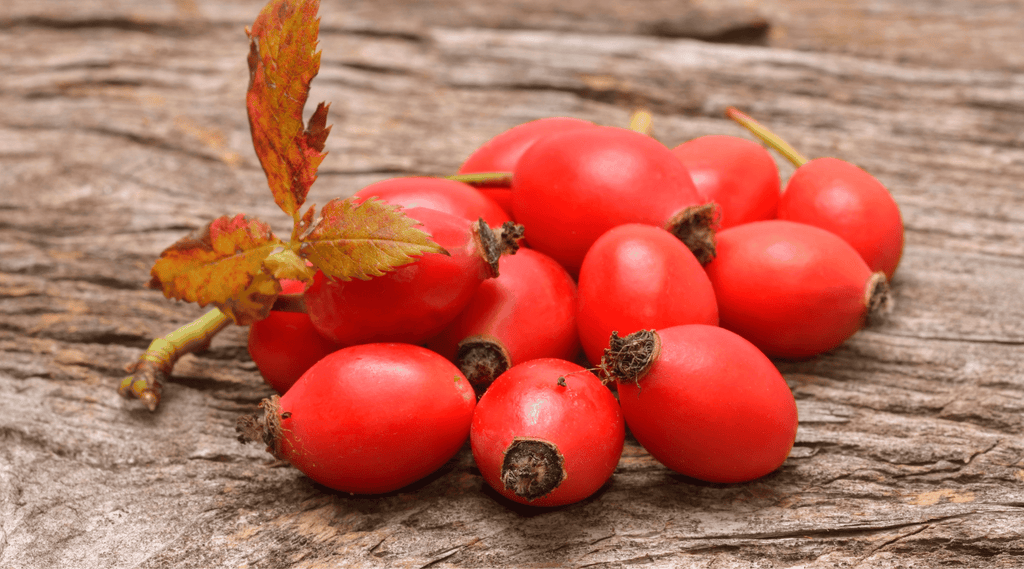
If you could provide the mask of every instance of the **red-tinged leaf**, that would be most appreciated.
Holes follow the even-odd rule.
[[[306,127],[303,122],[303,111],[308,96],[310,82],[319,72],[320,52],[316,50],[319,21],[317,14],[320,0],[271,0],[256,19],[251,29],[246,30],[250,40],[249,68],[250,83],[247,95],[247,108],[254,146],[277,204],[292,217],[303,204],[311,186],[317,177],[317,170],[326,154],[323,150],[330,127],[325,125],[329,106],[320,102]]]
[[[415,261],[417,257],[427,253],[448,253],[435,243],[426,232],[416,228],[417,222],[402,213],[401,208],[376,199],[370,198],[360,204],[338,199],[328,202],[321,210],[320,216],[300,238],[302,243],[299,249],[300,256],[309,260],[327,276],[342,280],[356,278],[365,280],[385,273],[395,268]]]
[[[275,279],[264,269],[264,260],[282,244],[266,223],[240,214],[234,217],[222,216],[167,248],[153,266],[149,286],[161,290],[166,297],[196,303],[203,306],[213,303],[240,324],[264,317],[263,306],[268,311],[280,289]]]

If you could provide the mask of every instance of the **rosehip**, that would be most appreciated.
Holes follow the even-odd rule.
[[[749,342],[726,329],[704,325],[682,325],[655,331],[642,331],[624,338],[613,337],[606,364],[616,380],[621,407],[628,427],[637,440],[655,459],[676,472],[708,482],[734,483],[752,480],[772,472],[784,463],[794,443],[798,422],[795,400],[783,377],[768,358]]]
[[[340,346],[319,334],[312,324],[308,313],[272,311],[267,317],[252,324],[249,329],[248,340],[248,352],[267,384],[280,394],[285,393],[299,378],[308,369],[323,357],[337,350]],[[300,281],[281,279],[282,294],[301,294],[306,286]]]
[[[823,228],[835,233],[851,244],[873,271],[882,271],[890,281],[901,258],[904,242],[904,228],[898,206],[888,190],[874,177],[850,163],[834,158],[821,158],[810,161],[783,139],[753,118],[730,106],[725,113],[787,158],[797,169],[788,182],[779,202],[777,217]]]
[[[672,235],[661,228],[639,224],[624,224],[608,231],[596,240],[585,256],[579,274],[579,305],[577,319],[581,343],[589,361],[598,364],[613,330],[623,335],[647,328],[661,328],[683,324],[718,324],[718,310],[712,285],[701,265],[687,247]]]
[[[837,347],[864,325],[869,314],[887,308],[889,300],[884,272],[873,273],[857,252],[846,242],[834,234],[821,228],[785,220],[768,220],[736,226],[718,233],[718,256],[704,267],[714,288],[719,307],[720,325],[741,335],[771,357],[806,358]]]
[[[424,207],[444,212],[474,221],[482,217],[489,226],[498,226],[512,219],[496,202],[468,184],[443,178],[419,177],[401,177],[383,180],[365,187],[353,195],[357,202],[373,196],[391,204],[400,205],[407,209],[419,207]]]
[[[538,506],[557,506],[578,502],[593,494],[611,478],[621,456],[625,434],[622,413],[614,396],[595,375],[574,363],[557,359],[538,359],[518,364],[499,376],[482,396],[474,413],[470,434],[472,453],[484,480],[500,494],[516,502]]]
[[[372,342],[395,342],[420,343],[437,334],[449,324],[469,302],[481,282],[498,275],[498,260],[501,254],[515,251],[522,228],[508,221],[496,234],[480,221],[472,223],[466,219],[427,208],[414,208],[404,211],[407,216],[420,222],[436,243],[445,248],[449,254],[427,253],[413,263],[401,266],[382,276],[367,280],[336,281],[327,279],[319,270],[305,294],[307,309],[313,324],[321,334],[344,346]]]
[[[594,123],[580,119],[565,117],[547,117],[520,124],[497,135],[482,145],[465,160],[458,170],[458,174],[489,172],[513,172],[519,159],[528,147],[546,134],[596,126]],[[512,216],[511,195],[509,188],[484,188],[479,190],[498,203],[508,214]]]
[[[839,159],[826,157],[808,161],[797,169],[789,180],[779,203],[778,217],[823,228],[837,234],[853,246],[873,271],[883,271],[890,281],[902,256],[904,241],[904,228],[899,208],[891,194],[877,179],[855,165]]]
[[[650,137],[627,129],[602,126],[550,134],[538,140],[521,157],[513,173],[512,190],[513,218],[530,228],[530,246],[556,259],[572,273],[577,273],[588,248],[604,232],[622,223],[642,223],[664,227],[684,240],[692,250],[699,250],[698,258],[705,261],[713,250],[707,230],[711,216],[695,188],[687,170],[668,148]],[[695,236],[690,230],[695,218],[701,230]]]
[[[697,191],[703,200],[717,203],[719,207],[719,230],[754,221],[772,219],[776,217],[781,184],[778,167],[768,150],[756,142],[736,136],[720,135],[709,135],[693,139],[673,148],[673,152],[689,171]]]
[[[241,417],[238,423],[241,441],[262,440],[274,456],[289,462],[313,480],[334,489],[351,493],[372,494],[394,491],[425,477],[445,464],[461,447],[467,439],[476,401],[472,388],[456,367],[442,357],[422,347],[397,343],[391,344],[366,344],[342,349],[324,358],[308,370],[285,395],[263,400],[263,416]]]
[[[573,359],[578,351],[576,316],[577,292],[573,278],[553,259],[534,250],[520,249],[515,255],[502,257],[499,262],[500,275],[481,284],[469,304],[444,331],[425,345],[455,362],[474,385],[484,386],[513,365],[530,360],[548,357]]]

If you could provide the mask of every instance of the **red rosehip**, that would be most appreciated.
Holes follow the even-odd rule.
[[[484,480],[500,494],[513,501],[538,506],[557,506],[578,502],[593,494],[611,478],[621,456],[625,435],[622,414],[616,399],[594,374],[573,363],[556,359],[539,359],[518,364],[499,376],[482,396],[474,413],[470,434],[472,453]]]
[[[882,271],[890,281],[901,258],[904,242],[904,228],[899,208],[888,190],[875,178],[863,170],[847,162],[834,158],[821,158],[810,161],[783,139],[751,117],[731,106],[725,113],[788,159],[797,169],[788,182],[779,202],[777,218],[825,228],[846,240],[861,256],[872,271]]]
[[[323,357],[339,349],[337,344],[318,333],[306,313],[271,311],[267,317],[252,324],[249,329],[248,340],[248,351],[266,383],[280,394],[285,393],[298,379],[302,374]],[[281,279],[282,294],[302,294],[306,285],[300,281]]]
[[[528,147],[546,134],[596,126],[594,123],[580,119],[565,117],[547,117],[519,124],[497,135],[479,147],[465,160],[458,170],[459,174],[490,172],[513,172],[519,159]],[[479,190],[495,201],[511,216],[511,191],[507,188],[485,188]]]
[[[857,252],[846,242],[834,234],[821,228],[785,220],[767,220],[738,226],[719,232],[717,236],[718,256],[704,267],[714,288],[719,307],[720,325],[741,335],[771,357],[806,358],[837,347],[864,326],[870,312],[887,307],[888,301],[886,280],[882,272],[873,273]]]
[[[455,366],[440,356],[422,347],[394,343],[390,344],[366,344],[342,349],[324,358],[308,370],[284,396],[263,400],[263,416],[244,417],[239,420],[240,440],[262,440],[277,458],[288,461],[314,481],[334,489],[351,493],[374,494],[397,490],[426,476],[441,467],[462,447],[468,435],[476,400],[472,387]]]
[[[455,362],[474,386],[485,386],[511,366],[533,359],[551,357],[569,360],[575,358],[579,348],[576,321],[577,287],[570,275],[553,259],[534,250],[520,249],[515,255],[501,257],[499,277],[482,282],[469,304],[444,331],[429,341],[426,346]]]
[[[622,223],[643,223],[666,228],[683,239],[691,249],[700,249],[699,259],[710,256],[706,222],[697,241],[693,241],[687,223],[695,218],[706,221],[709,216],[687,170],[669,149],[651,137],[626,129],[611,127],[596,127],[552,134],[537,140],[521,157],[513,173],[512,190],[513,217],[529,229],[528,239],[530,246],[556,259],[572,273],[576,274],[589,247],[604,232]]]
[[[901,259],[904,242],[904,228],[899,207],[890,193],[877,179],[857,166],[839,159],[826,157],[809,161],[798,168],[790,178],[779,202],[778,218],[812,225],[831,231],[845,240],[860,254],[872,271],[882,271],[890,281]]]
[[[718,324],[718,309],[713,287],[701,265],[687,247],[664,229],[643,224],[624,224],[609,230],[595,241],[584,258],[579,275],[579,305],[577,320],[581,343],[589,361],[598,364],[613,330],[624,335],[643,329],[658,328],[684,324]]]
[[[739,224],[776,218],[781,184],[778,167],[768,150],[756,142],[736,136],[720,135],[709,135],[693,139],[673,148],[673,152],[687,168],[702,199],[718,204],[720,216],[718,229],[722,230]]]
[[[507,251],[514,251],[517,246],[515,240],[521,237],[521,228],[508,223],[496,235],[484,224],[427,208],[415,208],[404,211],[407,216],[420,222],[436,243],[445,248],[448,254],[427,253],[413,263],[404,265],[371,280],[331,281],[319,271],[305,293],[307,309],[313,324],[321,334],[344,346],[372,342],[393,342],[420,343],[437,334],[453,320],[468,303],[483,280],[497,276],[499,255]]]
[[[794,443],[798,422],[795,400],[784,379],[769,359],[753,345],[736,334],[719,327],[703,325],[682,325],[654,331],[643,331],[625,338],[614,337],[606,362],[616,378],[620,403],[628,427],[637,440],[655,459],[676,472],[705,481],[726,483],[745,482],[769,474],[784,463]]]

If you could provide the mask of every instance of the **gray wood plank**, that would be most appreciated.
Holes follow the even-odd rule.
[[[270,393],[246,353],[244,328],[226,329],[207,352],[180,360],[160,411],[151,414],[114,393],[124,368],[151,340],[203,313],[141,287],[159,250],[214,216],[245,211],[285,229],[288,221],[273,205],[251,147],[243,102],[247,79],[244,32],[262,5],[256,1],[172,2],[14,0],[0,7],[0,397],[0,567],[557,567],[1018,567],[1024,564],[1024,324],[1024,175],[1024,84],[1020,3],[845,3],[844,9],[799,0],[687,5],[706,25],[665,31],[681,7],[653,1],[646,12],[625,12],[598,1],[555,7],[549,3],[323,3],[323,67],[310,100],[332,101],[330,152],[310,199],[319,203],[396,174],[450,174],[474,147],[517,122],[559,114],[624,126],[634,105],[647,104],[655,114],[655,136],[670,146],[706,133],[744,134],[721,114],[728,104],[748,110],[810,156],[835,155],[866,167],[893,190],[907,224],[907,251],[894,283],[897,307],[889,319],[818,359],[778,363],[797,398],[801,420],[793,455],[777,473],[744,485],[707,484],[673,475],[630,439],[614,479],[596,496],[569,507],[540,512],[509,505],[485,487],[466,447],[441,472],[405,490],[380,497],[349,496],[325,489],[234,438],[234,420]],[[762,18],[770,27],[739,45],[696,40],[713,20],[748,30]]]

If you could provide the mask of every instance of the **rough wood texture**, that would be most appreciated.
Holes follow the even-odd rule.
[[[669,146],[707,133],[743,134],[721,115],[727,104],[748,110],[810,156],[837,155],[869,169],[894,191],[908,228],[905,258],[895,280],[894,316],[830,353],[805,362],[778,362],[799,401],[800,427],[792,456],[777,473],[745,485],[706,484],[671,474],[631,441],[612,482],[585,503],[544,512],[510,506],[484,487],[467,448],[431,479],[385,497],[353,497],[326,490],[234,438],[233,421],[269,393],[247,355],[244,328],[228,328],[206,353],[181,360],[159,411],[153,414],[115,395],[123,369],[150,341],[202,313],[142,288],[152,261],[162,248],[214,216],[245,211],[284,226],[253,155],[244,110],[247,45],[243,31],[263,5],[257,0],[82,0],[6,0],[0,10],[0,562],[4,568],[289,567],[1024,567],[1024,135],[1024,5],[1016,1],[813,2],[801,0],[714,3],[653,1],[628,10],[609,0],[577,2],[323,2],[323,68],[311,99],[333,101],[329,155],[310,199],[320,203],[386,176],[451,173],[474,147],[514,123],[561,114],[624,126],[633,104],[648,104],[655,113],[655,135]]]

